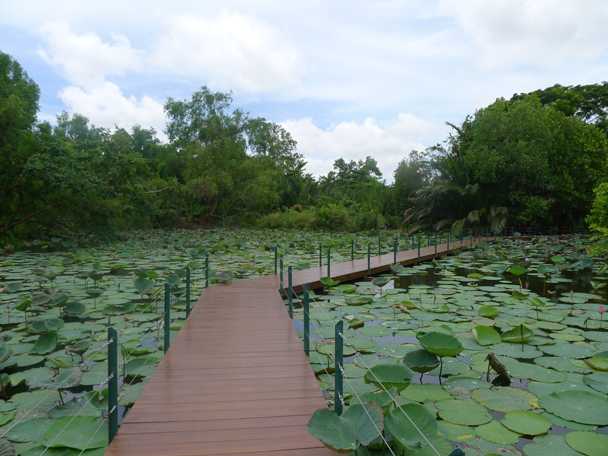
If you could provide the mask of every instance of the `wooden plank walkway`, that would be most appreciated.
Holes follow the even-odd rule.
[[[302,344],[288,316],[283,300],[278,292],[279,279],[275,276],[237,281],[206,289],[168,352],[145,387],[142,394],[124,420],[115,439],[105,452],[105,456],[199,456],[220,455],[323,456],[336,455],[307,433],[306,425],[314,410],[326,406],[317,381],[304,353]],[[367,258],[331,265],[332,277],[344,280],[353,280],[367,275]],[[325,267],[294,272],[294,287],[299,290],[304,284],[316,289],[327,271]],[[407,265],[435,257],[435,247],[422,248],[420,258],[416,249],[398,253],[398,261]],[[372,274],[388,270],[393,262],[393,253],[372,257]],[[437,255],[446,254],[446,244],[438,246]],[[462,244],[451,245],[450,251],[460,249]]]

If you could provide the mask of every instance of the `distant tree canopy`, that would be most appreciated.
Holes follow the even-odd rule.
[[[356,230],[402,227],[409,231],[420,229],[478,229],[490,227],[498,232],[507,225],[536,227],[540,230],[580,228],[592,208],[588,221],[598,232],[605,222],[604,205],[608,178],[607,83],[570,87],[556,86],[492,103],[464,120],[444,142],[423,152],[413,151],[398,164],[392,185],[385,183],[376,158],[370,155],[363,160],[336,159],[327,175],[316,178],[306,172],[306,163],[290,133],[278,124],[251,115],[236,107],[230,93],[216,92],[204,87],[185,100],[168,99],[165,105],[168,143],[160,142],[155,131],[136,125],[129,130],[98,128],[79,114],[61,113],[54,124],[37,121],[39,89],[15,59],[0,52],[0,240],[6,242],[83,233],[109,233],[133,228],[240,224],[307,229]]]
[[[416,195],[410,221],[421,224],[450,225],[456,222],[460,225],[490,225],[494,216],[507,216],[510,225],[536,227],[541,230],[551,227],[560,227],[570,230],[580,227],[592,204],[594,187],[605,178],[608,152],[608,141],[602,130],[575,117],[567,115],[549,105],[543,105],[535,95],[507,101],[500,99],[470,117],[452,133],[444,145],[429,150],[432,156],[432,167],[437,172],[430,185],[423,188]]]
[[[604,82],[599,84],[579,85],[573,86],[562,86],[558,84],[545,89],[535,91],[525,94],[517,94],[513,96],[512,100],[525,99],[525,98],[536,97],[544,105],[550,106],[568,116],[576,117],[585,122],[595,125],[608,135],[608,82]]]

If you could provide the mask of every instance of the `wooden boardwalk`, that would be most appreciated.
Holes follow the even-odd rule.
[[[280,294],[278,277],[272,276],[238,281],[206,289],[168,352],[145,387],[142,394],[124,420],[115,439],[105,452],[105,456],[206,456],[210,455],[275,456],[313,456],[336,455],[307,433],[307,423],[314,410],[327,406]],[[353,280],[367,275],[367,259],[331,264],[332,277],[344,280]],[[294,288],[299,289],[306,284],[315,289],[327,271],[325,267],[294,272]],[[420,258],[416,249],[398,253],[398,261],[407,265],[435,257],[435,247],[422,248]],[[372,273],[388,270],[393,262],[393,253],[372,257]],[[437,250],[438,255],[447,253],[447,245],[440,245]],[[449,251],[462,248],[457,242]]]

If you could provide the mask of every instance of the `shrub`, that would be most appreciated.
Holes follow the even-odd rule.
[[[597,186],[594,191],[595,197],[590,213],[586,220],[592,230],[597,233],[604,236],[608,236],[608,181]]]
[[[349,231],[353,228],[353,223],[351,215],[348,209],[339,204],[329,203],[317,209],[317,213],[316,228],[334,231]]]

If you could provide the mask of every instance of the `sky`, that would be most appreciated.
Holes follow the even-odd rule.
[[[131,128],[134,124],[155,128],[163,138],[165,121],[163,105],[167,98],[185,99],[204,84],[212,90],[231,91],[237,104],[252,115],[278,122],[291,132],[308,163],[308,171],[316,175],[326,174],[338,157],[356,161],[370,155],[377,160],[386,180],[390,183],[395,166],[411,152],[442,142],[450,131],[445,122],[461,123],[467,116],[498,98],[549,86],[593,83],[608,80],[608,2],[601,0],[227,0],[220,1],[97,0],[0,0],[0,50],[16,58],[41,88],[40,119],[52,120],[62,111],[82,113],[98,126]]]

